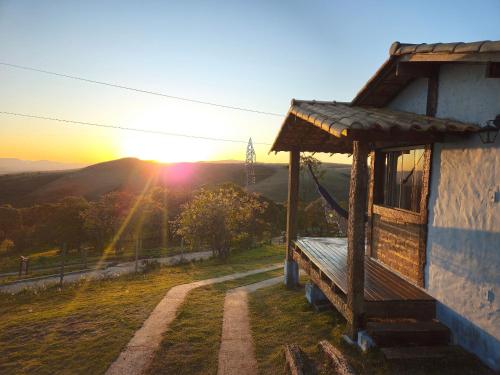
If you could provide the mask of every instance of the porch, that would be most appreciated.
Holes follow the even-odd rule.
[[[356,341],[358,332],[366,327],[367,318],[409,318],[417,320],[432,320],[435,316],[435,301],[416,286],[424,287],[429,188],[433,142],[443,141],[446,134],[465,137],[479,130],[477,126],[460,122],[380,108],[364,107],[343,103],[294,100],[271,150],[276,152],[289,151],[289,182],[288,186],[285,279],[288,288],[297,286],[299,266],[307,272],[313,281],[344,316],[348,323],[348,336]],[[298,239],[297,214],[299,195],[300,156],[302,152],[351,154],[352,158],[347,215],[343,215],[347,222],[347,239],[340,243],[333,239]],[[430,90],[437,85],[429,85]]]
[[[394,319],[398,318],[422,320],[430,320],[435,318],[435,300],[423,291],[396,274],[369,256],[364,256],[364,315],[365,319],[376,318]],[[295,241],[292,251],[293,260],[308,274],[311,279],[322,291],[329,300],[348,321],[352,319],[352,314],[347,304],[348,286],[347,238],[318,238],[302,237]]]

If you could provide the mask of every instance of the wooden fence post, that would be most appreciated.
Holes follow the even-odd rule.
[[[135,246],[135,273],[139,272],[138,271],[138,256],[140,244],[140,240],[139,236],[136,237]]]
[[[19,270],[19,275],[17,276],[21,277],[23,272],[23,267],[24,261],[23,256],[20,257]]]
[[[61,254],[60,276],[60,280],[59,282],[61,288],[63,286],[63,282],[64,276],[66,255],[67,249],[67,245],[65,244],[63,244],[63,246]]]
[[[84,248],[83,252],[84,260],[84,269],[87,269],[88,268],[87,255],[87,248]]]
[[[184,261],[184,239],[185,238],[181,237],[181,262]]]
[[[351,318],[348,325],[348,334],[352,340],[356,340],[358,330],[363,326],[364,302],[364,276],[365,240],[365,216],[367,208],[367,193],[368,175],[367,167],[368,147],[367,143],[359,141],[353,141],[353,158],[351,170],[349,197],[348,240],[348,287],[347,304],[351,314]]]

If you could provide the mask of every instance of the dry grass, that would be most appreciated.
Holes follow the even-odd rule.
[[[56,286],[40,292],[26,292],[15,295],[0,294],[0,374],[34,373],[39,374],[102,374],[119,353],[159,301],[172,286],[193,281],[257,268],[283,260],[283,249],[271,246],[241,252],[233,254],[226,264],[214,260],[173,267],[165,267],[151,273],[140,275],[129,275],[119,278],[72,285],[59,290]]]

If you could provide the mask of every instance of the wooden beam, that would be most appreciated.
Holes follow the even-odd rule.
[[[294,250],[294,259],[299,265],[309,276],[311,281],[318,286],[327,298],[344,317],[348,321],[352,320],[352,315],[350,310],[345,302],[345,296],[339,294],[337,291],[341,289],[336,286],[332,286],[321,277],[321,272],[311,267],[311,263],[302,258],[298,252]]]
[[[297,210],[298,206],[299,184],[300,160],[300,151],[297,149],[290,151],[289,174],[288,194],[287,209],[287,220],[286,243],[285,276],[285,284],[288,289],[294,288],[298,285],[299,279],[298,265],[293,258],[294,241],[297,239]]]
[[[500,62],[500,55],[495,52],[469,53],[453,53],[443,52],[441,53],[421,53],[407,54],[400,57],[398,61],[419,62]]]
[[[421,213],[414,212],[393,207],[386,207],[382,205],[373,204],[373,213],[382,216],[386,221],[390,223],[409,224],[421,224],[424,222],[422,220],[427,220],[427,216],[423,219]]]
[[[500,63],[498,62],[490,62],[487,64],[486,71],[486,78],[500,78]]]
[[[427,78],[431,77],[434,73],[435,69],[435,64],[431,63],[419,63],[403,62],[399,62],[396,67],[396,76],[404,76],[414,78]]]
[[[430,192],[430,183],[432,167],[432,145],[426,145],[424,153],[424,158],[423,173],[420,206],[420,220],[422,224],[420,229],[419,240],[419,263],[418,278],[417,282],[420,287],[425,287],[425,266],[427,257],[426,251],[428,223],[428,204]]]
[[[370,169],[368,191],[368,203],[367,212],[368,220],[366,237],[367,235],[367,247],[366,254],[372,256],[373,256],[372,242],[373,224],[373,208],[374,204],[379,204],[383,203],[385,155],[382,151],[370,151]]]
[[[373,191],[373,204],[383,204],[384,195],[385,161],[385,153],[378,151],[376,151],[374,157],[373,174],[374,172]]]
[[[354,375],[357,373],[353,369],[349,363],[347,359],[340,350],[333,346],[331,343],[326,340],[321,340],[318,345],[333,365],[336,374],[343,375]]]
[[[435,117],[437,110],[438,102],[439,80],[439,66],[436,66],[430,76],[429,75],[428,84],[427,100],[426,115],[428,116]]]
[[[372,239],[372,229],[373,223],[372,210],[374,198],[375,182],[375,164],[376,152],[371,150],[370,155],[370,166],[369,170],[368,191],[367,214],[367,225],[366,229],[367,243],[366,254],[372,256],[372,245],[371,247]]]
[[[287,209],[287,235],[286,239],[287,251],[287,260],[293,260],[292,256],[293,242],[297,237],[297,210],[298,206],[299,184],[300,160],[300,153],[297,149],[290,151],[289,172],[288,194]]]
[[[305,375],[305,362],[300,347],[296,344],[288,344],[284,346],[285,359],[286,363],[285,368],[285,372],[286,374],[290,373],[292,375]]]
[[[352,340],[356,340],[358,331],[362,326],[363,322],[364,304],[364,278],[365,274],[364,269],[365,245],[365,217],[367,202],[367,186],[368,182],[367,169],[368,145],[367,142],[353,141],[353,158],[351,170],[349,198],[348,241],[347,267],[348,269],[348,282],[347,305],[351,312],[352,316],[349,322],[349,329],[348,333]]]
[[[431,131],[423,131],[411,130],[407,131],[399,130],[388,130],[390,131],[380,130],[349,129],[347,136],[349,140],[357,140],[375,144],[377,148],[384,147],[399,146],[405,144],[422,144],[431,143],[442,140],[442,135]]]

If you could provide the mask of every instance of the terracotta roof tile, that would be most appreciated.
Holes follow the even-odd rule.
[[[396,56],[417,53],[477,53],[496,52],[500,52],[500,41],[479,41],[477,42],[472,42],[468,43],[460,42],[447,43],[421,44],[406,44],[395,42],[391,45],[390,52],[390,56]]]
[[[352,152],[352,143],[355,138],[364,134],[378,140],[383,139],[390,142],[392,140],[398,144],[413,140],[416,134],[421,132],[423,137],[437,137],[446,133],[454,133],[473,132],[480,129],[479,125],[463,123],[453,120],[436,118],[381,108],[353,106],[347,103],[314,101],[293,100],[287,116],[270,151],[288,151],[297,148],[303,151],[347,153]],[[407,131],[409,136],[404,136]]]
[[[321,128],[326,128],[332,130],[340,136],[345,131],[353,129],[374,130],[374,129],[388,131],[395,128],[405,131],[415,130],[422,131],[427,131],[432,130],[442,132],[453,131],[453,132],[476,131],[479,129],[479,125],[464,123],[458,121],[431,117],[405,112],[391,110],[384,108],[370,108],[351,106],[345,103],[331,102],[305,101],[294,100],[290,109],[290,113]]]
[[[480,50],[478,51],[482,53],[491,52],[500,52],[500,41],[490,41],[482,44]]]
[[[404,74],[398,75],[398,67],[400,62],[409,63],[418,63],[423,62],[437,65],[450,62],[457,63],[474,63],[479,62],[484,63],[491,62],[500,63],[500,41],[478,41],[476,42],[466,42],[440,43],[428,44],[424,43],[420,44],[408,44],[396,42],[392,43],[389,52],[390,55],[388,59],[361,89],[352,101],[352,104],[365,106],[384,107],[403,89],[412,81],[413,77],[409,74]]]

